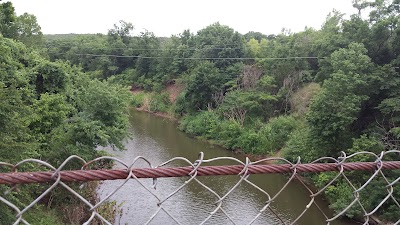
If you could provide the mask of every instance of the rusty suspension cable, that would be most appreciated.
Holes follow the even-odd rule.
[[[129,174],[129,169],[109,169],[107,170],[79,170],[61,171],[57,173],[49,171],[47,172],[16,172],[0,173],[0,184],[10,184],[8,185],[20,184],[39,183],[54,182],[59,175],[62,182],[80,182],[104,180],[109,180],[126,179]],[[393,170],[400,169],[400,161],[381,161],[379,162],[371,162],[335,163],[321,163],[299,164],[279,164],[247,165],[247,174],[292,173],[295,167],[298,172],[306,172],[308,173],[319,172],[340,171],[341,167],[345,171],[373,171],[377,169],[380,164],[382,170]],[[195,169],[198,176],[234,175],[238,175],[246,167],[243,165],[228,165],[226,166],[200,166],[197,168],[190,166],[180,167],[136,168],[132,168],[133,175],[137,178],[149,178],[178,177],[189,176],[191,172]]]

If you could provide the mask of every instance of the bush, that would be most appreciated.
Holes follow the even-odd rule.
[[[205,111],[203,111],[195,115],[193,115],[185,116],[181,121],[179,128],[183,131],[191,135],[196,136],[202,136],[206,138],[212,139],[217,137],[216,133],[214,132],[219,128],[220,120],[221,120],[217,114],[213,112]]]
[[[243,128],[237,123],[226,123],[229,125],[222,128],[221,135],[224,145],[229,148],[237,148],[241,149],[245,152],[256,154],[273,154],[277,151],[284,147],[290,136],[292,132],[300,127],[301,123],[294,118],[290,116],[281,116],[276,118],[271,119],[269,123],[261,125],[259,129],[257,128],[253,128],[249,129]]]
[[[145,95],[145,93],[139,93],[132,95],[132,99],[131,103],[134,107],[139,108],[143,106],[144,99]]]
[[[269,123],[262,127],[260,131],[260,139],[265,139],[263,144],[265,144],[263,153],[267,153],[268,150],[270,154],[271,153],[278,151],[283,148],[288,140],[291,133],[297,129],[298,129],[301,124],[302,123],[291,116],[281,116],[274,118],[270,119]]]
[[[185,116],[181,121],[179,127],[183,131],[194,136],[201,136],[205,138],[215,140],[226,148],[229,149],[240,149],[246,152],[256,154],[266,154],[281,149],[289,138],[289,135],[300,126],[301,122],[298,121],[290,116],[283,116],[276,118],[270,120],[270,123],[258,126],[260,129],[252,127],[253,128],[248,128],[241,126],[239,122],[232,120],[226,120],[221,118],[216,112],[210,111],[203,111],[197,114]]]
[[[113,75],[108,78],[107,77],[107,81],[114,84],[118,84],[123,86],[127,86],[131,87],[134,82],[137,78],[137,74],[135,70],[133,69],[128,69],[119,74]]]
[[[60,212],[53,209],[46,208],[42,205],[37,205],[27,212],[26,215],[24,213],[24,219],[26,219],[30,224],[51,225],[55,224],[59,224],[62,222],[62,218],[59,216]]]
[[[260,135],[256,132],[252,130],[247,130],[243,132],[242,133],[240,137],[238,137],[238,147],[244,151],[242,152],[249,153],[258,154],[263,153],[264,145],[264,140],[260,138]]]
[[[318,153],[313,144],[310,132],[310,130],[307,126],[302,128],[298,129],[293,132],[289,135],[288,140],[283,150],[283,157],[290,160],[294,162],[297,161],[298,156],[300,156],[302,160],[302,162],[308,162],[316,159],[318,155],[321,155],[321,153]]]
[[[290,99],[291,111],[292,114],[296,114],[297,116],[302,117],[308,112],[309,106],[313,98],[320,92],[321,88],[319,84],[315,83],[309,83],[295,92],[291,97]]]
[[[187,105],[186,98],[186,93],[187,92],[183,91],[177,96],[174,106],[174,111],[175,115],[181,116],[185,113],[187,112],[187,108],[186,103]]]
[[[385,171],[385,178],[378,176],[371,181],[360,193],[360,202],[367,211],[371,211],[386,197],[385,193],[378,190],[384,190],[387,184],[386,179],[393,181],[395,177],[399,177],[399,172],[394,170],[392,171]],[[344,209],[353,199],[353,189],[349,186],[345,180],[339,180],[335,186],[324,192],[330,202],[334,202],[330,206],[336,213]],[[345,150],[348,155],[359,152],[366,151],[378,154],[385,149],[380,140],[364,134],[358,138],[354,138],[352,148]],[[345,173],[347,177],[355,187],[360,187],[371,177],[372,173],[364,171],[353,171]],[[397,206],[392,201],[388,201],[379,208],[378,213],[383,215],[382,218],[394,221],[399,217],[400,213],[396,212],[386,213]],[[360,162],[367,161],[372,162],[377,159],[371,155],[361,154],[346,161],[356,161]],[[350,218],[363,216],[361,208],[356,206],[351,207],[351,210],[347,211],[345,215]],[[397,200],[400,196],[400,186],[394,186],[392,195]],[[396,157],[392,158],[389,155],[384,159],[389,160],[397,160]],[[317,182],[321,180],[319,176]],[[392,157],[396,155],[393,153]]]
[[[169,97],[167,93],[162,93],[160,94],[156,93],[158,94],[153,94],[149,97],[150,99],[149,105],[149,109],[148,110],[152,112],[167,112],[171,104]]]
[[[217,140],[226,148],[230,149],[234,149],[239,148],[239,137],[243,134],[244,130],[241,125],[237,122],[232,120],[224,120],[220,122],[220,130],[218,133]]]

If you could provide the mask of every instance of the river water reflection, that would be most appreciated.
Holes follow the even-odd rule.
[[[157,165],[174,157],[181,156],[186,158],[193,162],[197,159],[199,152],[204,152],[206,159],[223,156],[230,156],[235,157],[243,161],[245,157],[201,141],[187,137],[185,134],[176,129],[176,123],[153,115],[132,110],[130,116],[132,139],[126,142],[126,151],[108,151],[129,164],[136,156],[142,156],[150,160],[153,165]],[[191,182],[171,198],[162,204],[168,212],[182,224],[198,224],[206,218],[216,207],[215,202],[217,198],[203,187],[195,182]],[[121,204],[122,216],[118,218],[116,224],[145,224],[157,210],[158,200],[136,181],[131,180],[110,198]],[[230,194],[223,202],[223,208],[236,224],[247,224],[256,216],[267,200],[267,196],[248,184],[243,183]],[[280,195],[272,206],[275,212],[288,224],[303,211],[310,200],[308,191],[297,182],[292,182]],[[273,174],[271,175],[252,175],[249,179],[258,186],[273,195],[287,182],[288,176]],[[218,176],[216,177],[202,177],[198,179],[222,196],[232,188],[239,180],[239,176]],[[157,189],[152,191],[162,199],[181,186],[189,178],[168,178],[158,179]],[[307,225],[314,224],[326,224],[323,214],[313,205],[297,224]],[[278,218],[267,209],[253,224],[282,224]],[[107,181],[102,183],[98,191],[102,198],[119,186],[123,181]],[[149,224],[176,224],[166,212],[161,211]],[[219,211],[205,224],[233,224],[224,214]],[[327,215],[331,217],[331,212],[323,201],[319,198],[317,201]],[[152,179],[144,179],[142,184],[151,189]],[[342,221],[334,221],[334,225],[348,225],[353,223]],[[138,167],[147,167],[143,162],[134,165]],[[234,164],[228,161],[220,161],[219,164]],[[183,163],[179,165],[188,165]]]

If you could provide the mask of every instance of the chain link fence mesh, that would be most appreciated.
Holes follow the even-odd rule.
[[[294,163],[282,158],[267,158],[252,162],[248,157],[244,162],[232,157],[222,157],[206,159],[201,152],[198,159],[194,162],[182,157],[175,157],[159,165],[152,165],[151,160],[143,157],[137,157],[131,162],[125,162],[117,158],[108,156],[97,158],[88,162],[77,156],[71,156],[63,162],[57,168],[44,161],[33,159],[27,159],[15,164],[0,162],[0,186],[7,187],[7,192],[0,194],[0,204],[4,205],[15,212],[15,220],[13,224],[30,224],[23,216],[42,200],[58,187],[62,187],[72,196],[80,200],[92,215],[84,224],[92,224],[94,220],[99,221],[104,224],[113,224],[102,216],[98,209],[102,206],[114,195],[124,187],[128,181],[134,180],[152,196],[156,199],[156,209],[144,224],[151,224],[156,216],[162,213],[168,217],[177,224],[186,224],[170,212],[171,204],[167,204],[171,198],[181,192],[188,185],[195,184],[201,187],[214,197],[213,208],[202,220],[200,224],[212,224],[213,218],[216,214],[223,214],[231,224],[238,224],[233,215],[224,208],[224,200],[229,196],[241,185],[245,184],[251,186],[252,191],[256,190],[264,195],[266,200],[255,216],[248,219],[245,224],[255,224],[267,210],[279,224],[296,224],[314,204],[324,217],[327,225],[336,220],[355,208],[361,210],[365,224],[372,224],[377,220],[374,215],[379,211],[381,207],[389,202],[392,206],[392,210],[400,211],[399,194],[394,191],[396,185],[400,184],[400,177],[393,177],[393,173],[386,175],[387,171],[392,172],[400,169],[400,161],[394,161],[399,159],[400,151],[392,150],[377,154],[370,152],[360,152],[349,155],[343,153],[339,158],[323,157],[307,164],[301,163],[300,158]],[[309,202],[292,221],[284,220],[272,205],[291,182],[299,182],[309,193]],[[339,179],[352,189],[352,200],[330,217],[326,214],[317,203],[316,198],[322,195],[330,188],[338,184]],[[72,189],[69,182],[82,182],[81,189],[86,187],[83,181],[98,180],[114,180],[117,179],[124,179],[115,189],[108,191],[104,197],[95,202],[91,202],[83,197],[79,190]],[[18,186],[27,183],[48,183],[49,187],[42,191],[35,200],[24,206],[15,203],[7,196],[17,190]],[[268,173],[286,173],[287,181],[277,192],[271,193],[252,182],[250,178],[254,174],[265,174]],[[220,175],[238,175],[237,183],[225,193],[219,193],[208,186],[199,178],[203,176],[217,176]],[[372,207],[365,207],[360,193],[375,182],[373,181],[378,179],[385,184],[379,191],[384,197]],[[168,179],[168,177],[187,177],[182,183],[166,196],[160,196],[154,191],[159,184],[159,179]],[[326,173],[324,182],[316,189],[314,185],[306,184],[304,176],[311,173],[316,174]],[[369,178],[360,183],[354,184],[350,176],[345,173],[368,170]],[[119,165],[119,169],[89,169],[93,165],[106,162]],[[71,164],[78,164],[82,166],[81,170],[71,170]],[[143,178],[152,179],[152,183],[149,187],[148,182],[143,182]],[[400,218],[396,218],[392,224],[400,224]],[[42,170],[38,171],[34,164],[39,165]],[[186,163],[187,166],[176,167],[177,163],[181,165]],[[34,170],[27,173],[26,168]],[[208,166],[217,164],[224,166]],[[135,220],[130,222],[135,225]]]

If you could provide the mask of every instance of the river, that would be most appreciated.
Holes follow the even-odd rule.
[[[110,153],[128,163],[138,156],[142,156],[150,160],[153,165],[157,165],[174,157],[181,156],[186,158],[193,162],[197,159],[199,152],[204,152],[206,159],[215,157],[228,156],[237,158],[243,161],[245,156],[233,153],[222,148],[188,137],[176,128],[176,123],[153,115],[132,110],[130,118],[132,138],[125,143],[127,151],[114,151],[105,149]],[[196,182],[192,182],[162,204],[168,212],[182,224],[198,224],[206,218],[215,208],[216,197]],[[115,201],[121,206],[122,214],[117,219],[116,224],[145,224],[156,211],[158,200],[152,195],[135,180],[130,180],[124,187],[114,194],[110,199]],[[267,196],[255,188],[248,184],[243,183],[234,190],[223,202],[222,206],[226,213],[238,224],[247,224],[256,216],[267,200]],[[272,205],[273,210],[287,223],[291,221],[304,210],[310,200],[308,191],[298,182],[291,182],[287,188],[283,191]],[[272,195],[276,193],[288,181],[288,176],[273,174],[267,175],[252,175],[249,180]],[[217,177],[200,177],[199,180],[222,196],[234,186],[239,180],[239,176],[219,176]],[[158,179],[156,190],[152,189],[156,195],[163,198],[175,190],[189,178],[168,178]],[[297,223],[301,225],[326,224],[324,215],[313,205]],[[267,209],[253,224],[282,224],[278,218]],[[99,196],[103,198],[109,193],[120,185],[122,181],[104,181],[98,189]],[[161,211],[149,224],[176,224],[165,212]],[[205,224],[232,224],[226,216],[219,211]],[[317,198],[317,202],[328,216],[332,215],[325,202]],[[153,179],[143,179],[142,182],[150,189],[153,183]],[[346,221],[333,221],[333,225],[346,225],[355,224]],[[143,163],[137,163],[136,167],[148,167]],[[227,164],[232,162],[225,161],[218,164]]]

